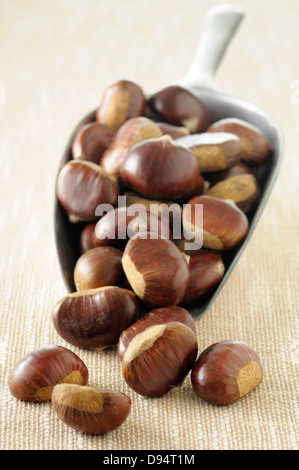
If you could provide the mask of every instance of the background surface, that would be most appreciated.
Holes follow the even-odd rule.
[[[132,411],[126,422],[116,431],[100,438],[83,435],[61,423],[48,403],[39,405],[21,402],[10,395],[7,384],[9,373],[18,359],[32,350],[45,345],[58,344],[69,347],[55,332],[50,317],[53,306],[66,293],[56,255],[53,220],[54,194],[57,169],[69,135],[79,120],[98,105],[104,88],[124,76],[135,78],[147,92],[158,86],[183,77],[191,65],[199,39],[204,15],[210,7],[221,2],[206,0],[133,0],[127,1],[97,0],[0,0],[0,143],[0,228],[1,232],[0,293],[0,448],[8,450],[53,449],[159,450],[298,449],[298,377],[299,355],[298,316],[299,295],[298,291],[299,239],[298,199],[299,65],[298,58],[299,36],[299,4],[297,0],[256,0],[233,2],[246,7],[246,16],[230,46],[216,76],[217,84],[222,90],[251,102],[273,114],[283,128],[285,139],[284,159],[279,176],[266,209],[246,250],[221,294],[208,313],[196,323],[200,351],[217,340],[232,339],[248,342],[259,353],[265,369],[264,379],[258,388],[233,406],[213,407],[199,400],[192,391],[189,375],[180,389],[172,391],[161,399],[146,399],[129,390],[121,377],[120,368],[114,349],[100,353],[70,348],[84,360],[90,371],[90,384],[125,392],[132,397]]]

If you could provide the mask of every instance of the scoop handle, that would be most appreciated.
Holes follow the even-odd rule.
[[[223,4],[211,8],[207,13],[204,19],[200,42],[193,61],[189,70],[185,76],[181,81],[182,85],[190,88],[198,88],[202,87],[216,89],[214,81],[215,74],[229,43],[234,35],[245,14],[245,10],[241,6],[230,4]]]

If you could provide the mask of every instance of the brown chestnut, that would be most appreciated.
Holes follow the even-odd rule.
[[[224,170],[221,170],[209,173],[205,173],[204,177],[210,184],[210,186],[213,186],[221,181],[225,181],[224,180],[237,175],[246,174],[250,174],[254,176],[256,176],[254,171],[253,168],[241,161],[237,163],[231,167]]]
[[[249,214],[256,208],[261,196],[260,188],[256,177],[250,174],[241,174],[239,175],[233,176],[222,181],[211,187],[206,193],[207,196],[211,196],[222,199],[231,199],[244,213]]]
[[[193,239],[198,243],[202,242],[204,248],[216,250],[228,250],[233,248],[239,244],[245,237],[248,231],[248,220],[246,215],[237,207],[233,201],[220,199],[211,196],[203,195],[194,198],[188,202],[183,209],[183,223],[184,233],[187,239]],[[201,205],[203,210],[203,216],[202,221],[197,221],[196,213],[197,205]]]
[[[44,402],[50,400],[53,388],[56,384],[64,382],[85,385],[88,380],[88,370],[84,362],[72,351],[64,347],[55,345],[40,348],[31,352],[20,359],[16,364],[12,370],[9,377],[9,386],[11,394],[20,400],[36,402]]]
[[[93,240],[95,227],[95,222],[91,222],[84,226],[79,236],[79,253],[82,254],[91,249],[95,247],[94,246]]]
[[[194,187],[181,198],[176,201],[180,204],[183,205],[191,199],[191,198],[204,194],[206,186],[206,182],[203,177],[200,173],[198,173],[194,186]]]
[[[169,135],[165,135],[159,138],[146,140],[134,146],[129,152],[124,161],[121,171],[121,177],[125,185],[131,190],[151,199],[172,200],[177,200],[182,198],[191,192],[198,183],[199,168],[196,158],[191,150],[185,148],[179,145]]]
[[[108,246],[101,247],[96,247],[89,250],[80,256],[75,265],[74,272],[74,281],[77,291],[82,291],[107,286],[117,286],[123,281],[124,275],[122,264],[122,258],[123,252],[116,247]]]
[[[209,133],[193,134],[176,140],[178,144],[190,149],[196,157],[199,165],[200,172],[212,172],[225,169],[232,166],[240,161],[241,157],[241,144],[239,139],[236,135],[224,132],[220,133]]]
[[[127,348],[122,359],[122,370],[125,381],[134,391],[141,395],[149,397],[156,397],[161,396],[170,391],[173,387],[181,385],[189,371],[190,371],[195,362],[198,350],[197,338],[192,329],[182,323],[176,322],[169,322],[171,323],[159,324],[150,326],[140,333],[134,336]]]
[[[104,153],[100,161],[100,165],[108,172],[117,176],[119,176],[120,170],[124,160],[130,149],[138,143],[151,138],[157,138],[162,136],[162,132],[156,124],[155,122],[145,117],[136,117],[128,120],[120,127],[106,151]]]
[[[217,253],[206,251],[200,251],[190,256],[189,263],[190,279],[181,303],[185,306],[193,305],[197,302],[207,298],[207,296],[211,294],[218,285],[223,277],[225,271],[225,267],[221,256]]]
[[[225,118],[212,124],[208,127],[207,132],[228,132],[237,135],[241,143],[241,157],[243,161],[251,165],[260,165],[266,162],[270,154],[271,148],[268,138],[262,133],[260,129],[246,121],[234,118]]]
[[[98,389],[97,387],[64,384],[54,386],[51,400],[53,408],[59,417],[64,423],[81,432],[94,435],[105,434],[119,427],[127,418],[129,414],[131,406],[131,399],[123,393],[109,390]]]
[[[124,248],[128,240],[138,233],[148,231],[162,235],[167,238],[171,238],[171,230],[168,221],[160,218],[155,213],[147,211],[143,205],[135,204],[128,207],[120,207],[107,212],[97,223],[95,229],[93,242],[95,246],[100,246],[109,245]]]
[[[189,278],[189,270],[186,257],[172,241],[164,238],[153,238],[157,234],[145,233],[140,233],[131,238],[126,245],[122,261],[124,271],[131,286],[136,295],[147,305],[154,308],[172,305],[176,305],[182,300]]]
[[[140,309],[139,302],[135,295],[132,291],[115,286],[108,286],[95,289],[68,294],[57,303],[54,308],[52,314],[52,318],[54,326],[60,336],[69,343],[81,348],[101,350],[117,344],[121,332],[138,319]]]
[[[71,222],[92,222],[98,219],[96,215],[96,209],[98,205],[105,204],[116,206],[120,192],[119,186],[117,180],[98,165],[92,162],[75,160],[71,160],[64,165],[59,173],[57,181],[57,196],[60,203],[68,214]]]
[[[263,375],[263,370],[261,362],[257,354],[252,347],[239,341],[221,341],[210,346],[201,353],[192,369],[191,376],[191,380],[194,391],[203,400],[213,404],[224,405],[228,405],[234,403],[254,389],[261,382]]]
[[[101,158],[103,154],[110,144],[116,132],[113,128],[100,123],[92,122],[85,125],[80,129],[76,135],[72,145],[72,155],[74,160],[85,160],[93,162],[99,164]]]
[[[191,133],[202,132],[205,130],[208,124],[208,116],[207,109],[199,98],[189,90],[179,85],[172,85],[165,87],[154,93],[148,101],[149,107],[158,115],[161,120],[174,125],[186,127]]]
[[[127,120],[131,118],[143,115],[146,104],[146,100],[143,91],[139,85],[133,81],[129,80],[119,80],[106,88],[103,94],[101,102],[96,112],[96,120],[101,123],[114,128],[117,129]]]
[[[121,333],[117,348],[119,358],[122,359],[127,348],[134,337],[150,326],[174,322],[179,322],[184,324],[193,330],[196,335],[196,324],[190,312],[184,308],[179,306],[169,306],[167,307],[158,308],[151,311],[134,323]]]

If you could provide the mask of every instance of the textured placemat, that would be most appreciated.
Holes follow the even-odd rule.
[[[67,140],[74,126],[86,113],[95,108],[106,85],[123,76],[133,76],[147,90],[183,76],[191,63],[196,48],[203,16],[209,7],[220,2],[212,1],[93,1],[33,1],[1,0],[0,37],[0,77],[5,104],[0,104],[0,228],[1,232],[0,295],[0,448],[8,450],[100,449],[137,450],[298,449],[298,377],[299,355],[298,316],[298,272],[299,260],[298,181],[299,167],[298,150],[299,112],[299,69],[297,57],[299,6],[297,0],[258,1],[254,0],[239,2],[246,7],[247,15],[220,68],[216,79],[222,89],[254,103],[275,115],[284,129],[286,147],[282,167],[272,195],[249,245],[221,294],[208,313],[196,323],[200,351],[218,340],[235,339],[249,343],[259,354],[264,366],[264,380],[254,391],[233,406],[215,407],[203,402],[193,393],[189,375],[181,387],[158,399],[147,399],[130,390],[124,382],[115,350],[100,352],[80,350],[70,346],[56,334],[50,319],[52,307],[65,293],[56,255],[53,224],[54,186],[58,165]],[[90,373],[90,384],[126,392],[132,399],[132,410],[126,422],[112,433],[99,437],[84,435],[68,427],[59,420],[49,404],[22,403],[10,395],[7,383],[9,374],[16,361],[29,351],[48,344],[60,344],[73,350],[85,361]]]

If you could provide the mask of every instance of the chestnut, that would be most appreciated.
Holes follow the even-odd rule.
[[[162,307],[170,305],[176,305],[182,300],[189,278],[189,269],[186,257],[172,241],[164,238],[155,238],[156,234],[141,232],[130,239],[125,248],[122,260],[123,268],[127,278],[135,294],[147,305],[151,307]]]
[[[98,165],[92,162],[75,160],[71,160],[64,165],[60,171],[57,180],[57,197],[60,203],[69,216],[71,222],[92,222],[97,220],[96,211],[97,206],[101,204],[107,204],[112,206],[116,206],[120,190],[117,180]]]
[[[12,370],[9,377],[9,388],[12,395],[21,400],[35,402],[44,402],[50,400],[53,387],[57,384],[63,382],[84,385],[88,382],[88,370],[85,364],[75,353],[68,349],[61,346],[52,346],[42,347],[27,354],[18,361]]]
[[[86,124],[79,130],[74,139],[72,146],[72,155],[74,160],[85,160],[93,162],[99,164],[101,158],[103,154],[110,144],[116,132],[113,128],[100,123],[95,122],[91,122]]]
[[[222,181],[211,187],[206,193],[207,196],[211,196],[222,199],[231,199],[244,213],[249,214],[255,209],[260,200],[261,194],[260,188],[256,177],[250,174],[241,174],[233,176]]]
[[[55,329],[62,338],[75,346],[85,349],[92,349],[101,350],[117,344],[121,332],[138,319],[140,308],[139,302],[134,293],[130,290],[115,286],[104,287],[72,293],[65,296],[54,306],[52,313],[52,318]]]
[[[213,344],[204,350],[199,356],[191,372],[191,380],[194,391],[203,400],[210,403],[220,405],[228,405],[234,403],[254,389],[261,382],[263,375],[263,368],[259,357],[252,347],[240,341],[232,341],[228,340]]]
[[[138,84],[131,80],[119,80],[106,88],[103,94],[101,102],[96,112],[96,121],[111,127],[117,129],[127,120],[131,118],[143,115],[146,105],[146,100],[142,89]]]
[[[116,246],[123,249],[129,239],[139,232],[149,231],[154,232],[167,238],[171,238],[171,230],[168,221],[160,218],[155,213],[147,211],[143,205],[135,204],[128,207],[121,207],[108,211],[96,224],[93,240],[94,246],[103,246],[105,245]]]
[[[99,164],[109,173],[119,176],[122,164],[126,156],[131,148],[138,143],[151,138],[161,137],[163,134],[155,122],[145,117],[136,117],[128,120],[119,128],[111,143],[102,156]]]
[[[200,172],[212,172],[228,168],[239,162],[241,158],[241,144],[239,139],[236,135],[224,132],[220,133],[208,133],[194,134],[177,139],[178,144],[190,149],[196,157],[199,165]]]
[[[204,178],[209,182],[210,186],[213,186],[221,181],[223,181],[228,178],[238,175],[243,174],[250,174],[254,176],[256,176],[254,171],[253,168],[241,161],[230,167],[224,170],[220,170],[213,172],[209,173],[205,173]]]
[[[201,174],[202,173],[198,173],[193,188],[188,192],[181,198],[176,201],[180,204],[183,205],[191,199],[191,198],[204,194],[204,193],[206,189],[206,182]]]
[[[105,434],[114,430],[124,423],[128,416],[131,408],[131,399],[124,393],[109,390],[105,390],[90,386],[84,386],[68,384],[61,384],[54,387],[51,399],[52,406],[59,418],[67,425],[81,432],[93,435]]]
[[[121,361],[127,348],[130,343],[135,336],[143,331],[150,326],[174,322],[179,322],[184,324],[193,330],[196,335],[196,324],[190,312],[181,306],[172,306],[174,305],[155,309],[151,311],[138,320],[121,333],[117,348],[117,353]]]
[[[237,135],[241,143],[241,157],[244,162],[251,165],[260,165],[265,163],[270,154],[271,148],[268,138],[262,133],[260,129],[246,121],[235,118],[225,118],[213,123],[213,124],[208,127],[207,132],[228,132]]]
[[[181,385],[188,373],[194,365],[198,350],[197,338],[193,330],[181,322],[171,322],[169,323],[152,325],[134,336],[127,348],[122,359],[122,373],[127,384],[138,394],[149,397],[156,397],[164,395],[174,387]]]
[[[217,253],[206,251],[200,251],[190,256],[189,264],[190,279],[181,303],[185,306],[193,305],[197,302],[206,299],[208,295],[210,295],[219,284],[225,272],[225,267],[221,255]]]
[[[186,127],[191,133],[202,132],[205,130],[208,125],[208,113],[206,108],[200,99],[190,91],[179,85],[170,85],[159,90],[152,95],[148,101],[148,104],[152,111],[157,114],[160,119],[161,120],[174,125]]]
[[[79,236],[79,253],[82,254],[91,249],[95,247],[94,246],[93,240],[96,223],[95,222],[91,222],[86,224],[81,231],[80,235]]]
[[[204,248],[215,250],[228,250],[235,247],[246,237],[248,230],[248,217],[237,207],[233,201],[221,199],[212,196],[202,195],[192,199],[183,207],[183,228],[186,239],[193,239],[197,242],[201,242]],[[196,214],[197,205],[202,205],[203,213],[203,221],[197,221]]]
[[[116,247],[108,246],[101,247],[96,247],[89,250],[80,256],[75,264],[74,273],[74,281],[77,291],[82,291],[107,286],[115,286],[122,282],[124,275],[122,264],[122,258],[123,252]]]
[[[165,135],[159,138],[148,139],[136,145],[130,150],[125,159],[121,171],[121,177],[125,186],[131,190],[151,199],[170,200],[177,200],[182,198],[191,192],[198,183],[199,167],[195,156],[192,151],[179,145],[169,135]]]

